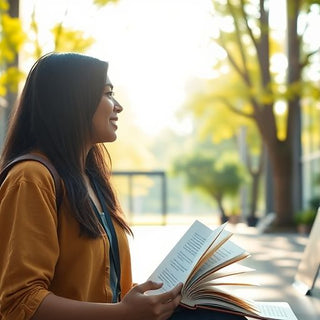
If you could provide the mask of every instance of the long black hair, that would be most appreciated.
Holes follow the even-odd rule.
[[[108,63],[95,58],[80,54],[72,53],[51,53],[42,57],[34,64],[29,73],[19,102],[11,117],[2,153],[0,167],[2,167],[11,160],[20,155],[36,150],[44,153],[54,165],[64,183],[73,214],[80,225],[80,232],[91,237],[97,237],[101,234],[97,220],[94,216],[83,176],[84,171],[89,171],[95,178],[102,190],[110,213],[126,231],[131,232],[129,227],[123,218],[122,212],[110,182],[110,171],[111,161],[107,151],[101,143],[93,146],[87,155],[86,148],[90,140],[92,127],[92,118],[101,99],[107,78]]]

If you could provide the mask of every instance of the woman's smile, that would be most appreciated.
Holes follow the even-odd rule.
[[[111,124],[115,127],[116,130],[118,128],[117,124],[118,118],[111,118],[110,120]]]

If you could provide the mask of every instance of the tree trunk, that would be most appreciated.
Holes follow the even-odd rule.
[[[249,217],[254,217],[256,216],[257,202],[259,190],[260,174],[259,172],[254,172],[256,173],[251,174],[252,180],[251,199],[249,215]]]
[[[259,157],[259,162],[257,168],[253,168],[251,158],[249,154],[247,154],[247,167],[249,172],[252,179],[251,192],[250,206],[249,211],[249,218],[250,218],[254,221],[256,216],[257,204],[258,199],[259,195],[259,191],[260,179],[264,168],[265,148],[263,143],[261,143],[261,145]]]
[[[261,176],[260,172],[254,172],[256,173],[251,173],[252,182],[251,189],[251,199],[250,203],[249,212],[247,219],[247,222],[248,226],[256,226],[258,219],[256,215],[257,205],[258,196],[259,192],[259,188],[260,176]]]
[[[300,103],[299,92],[293,94],[288,102],[287,133],[285,141],[280,141],[277,136],[277,130],[272,105],[264,105],[256,114],[256,121],[260,132],[267,147],[269,157],[272,169],[272,173],[274,193],[274,206],[277,217],[275,223],[279,226],[287,226],[292,224],[294,212],[301,206],[301,173],[300,156],[301,152],[300,133]],[[299,63],[300,49],[300,45],[297,30],[297,22],[300,4],[300,0],[287,0],[287,15],[288,19],[287,38],[287,53],[289,66],[287,79],[288,89],[291,90],[290,85],[301,81],[301,68]],[[262,73],[262,84],[267,89],[270,82],[270,69],[268,64],[269,58],[268,52],[269,38],[267,31],[262,38],[258,48],[260,65]],[[261,0],[261,9],[264,1]]]
[[[272,170],[272,174],[274,203],[274,207],[276,215],[276,219],[275,224],[280,227],[291,225],[293,220],[293,174],[293,156],[291,138],[287,137],[285,141],[280,141],[275,134],[274,128],[268,124],[272,122],[272,106],[268,108],[265,106],[262,112],[256,118],[259,129],[267,148],[269,158]]]
[[[300,0],[287,0],[287,22],[288,26],[287,31],[287,53],[289,68],[288,67],[287,84],[290,98],[288,102],[287,133],[286,138],[283,142],[274,138],[272,139],[268,130],[264,130],[264,138],[268,149],[273,171],[275,209],[277,216],[276,221],[276,225],[281,227],[293,225],[293,214],[301,208],[301,196],[302,190],[301,186],[302,182],[300,156],[301,158],[301,121],[300,98],[300,92],[294,91],[292,87],[301,80],[300,51],[300,43],[297,28]]]
[[[287,142],[279,142],[270,149],[269,148],[270,159],[273,169],[274,191],[275,208],[276,214],[276,219],[275,224],[280,227],[288,226],[292,225],[293,221],[293,194],[292,189],[293,183],[292,163],[293,161],[291,148],[289,147]]]
[[[222,197],[220,196],[214,195],[215,200],[216,199],[220,213],[220,220],[221,224],[227,221],[228,221],[228,219],[225,212],[222,202]]]
[[[292,158],[292,206],[293,213],[302,209],[302,186],[301,149],[301,90],[293,89],[297,83],[301,82],[301,62],[300,53],[301,47],[300,38],[298,34],[298,17],[302,1],[300,0],[287,0],[287,51],[288,63],[287,80],[290,97],[288,101],[288,111],[287,139],[291,146]]]

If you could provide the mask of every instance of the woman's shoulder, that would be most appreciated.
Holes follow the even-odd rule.
[[[41,187],[45,187],[50,189],[54,187],[54,182],[50,172],[43,164],[38,161],[34,160],[25,160],[15,164],[9,171],[6,178],[4,182],[10,182],[10,185],[15,184],[19,184],[22,182],[32,183],[37,185]]]

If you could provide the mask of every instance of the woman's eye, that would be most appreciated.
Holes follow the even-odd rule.
[[[108,91],[104,93],[106,94],[105,95],[111,98],[114,97],[114,92],[112,91]]]

